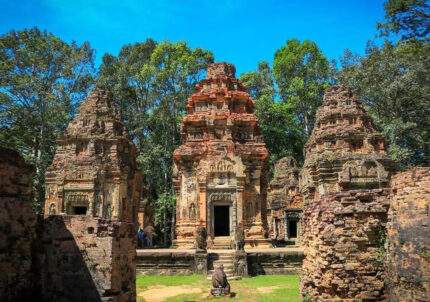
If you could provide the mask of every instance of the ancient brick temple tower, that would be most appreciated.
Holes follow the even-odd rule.
[[[63,213],[71,215],[82,214],[132,222],[136,221],[138,206],[138,201],[141,196],[141,174],[135,171],[135,147],[128,137],[126,128],[121,119],[119,110],[115,107],[110,93],[102,90],[93,90],[80,107],[77,116],[68,126],[64,134],[57,141],[58,146],[53,162],[46,170],[46,191],[45,216]]]
[[[173,246],[180,247],[193,247],[198,225],[207,229],[209,247],[214,247],[221,241],[230,242],[237,226],[243,226],[247,244],[263,246],[267,244],[266,200],[267,186],[267,163],[268,153],[259,128],[257,119],[253,112],[253,101],[243,85],[235,77],[235,66],[227,63],[214,63],[207,70],[206,79],[197,84],[195,93],[189,98],[187,106],[188,115],[184,118],[181,131],[184,144],[174,151],[174,184],[177,196],[176,219],[176,239]]]
[[[283,242],[296,245],[300,244],[301,237],[302,199],[299,189],[299,169],[294,158],[287,156],[275,163],[274,178],[270,183],[268,194],[268,204],[270,216],[268,220],[270,226],[271,238],[275,240],[274,244]]]
[[[315,127],[309,140],[306,144],[306,158],[301,177],[301,190],[304,196],[305,207],[303,220],[304,234],[303,242],[305,256],[301,280],[301,288],[302,296],[313,301],[333,301],[339,299],[351,301],[361,300],[366,301],[384,301],[384,269],[383,260],[384,246],[383,241],[389,203],[389,182],[396,166],[385,153],[386,143],[382,135],[378,133],[370,117],[364,110],[361,101],[354,96],[351,89],[344,85],[336,85],[326,90],[323,105],[318,109]]]

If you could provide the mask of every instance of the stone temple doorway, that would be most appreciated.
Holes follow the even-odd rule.
[[[229,206],[227,205],[214,205],[214,234],[216,237],[219,236],[230,236],[230,219]]]

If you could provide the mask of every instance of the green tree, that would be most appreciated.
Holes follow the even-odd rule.
[[[391,34],[400,35],[402,40],[419,39],[428,38],[430,31],[430,5],[428,0],[388,0],[384,2],[385,15],[386,23],[377,23],[377,29],[379,29],[382,36],[388,36]]]
[[[166,41],[158,44],[149,39],[144,43],[137,43],[132,46],[128,45],[122,49],[118,58],[111,55],[104,55],[97,86],[111,90],[116,89],[117,101],[124,113],[126,122],[133,139],[138,147],[137,159],[146,177],[146,183],[151,193],[151,202],[156,203],[156,229],[163,234],[163,243],[167,245],[169,230],[172,224],[170,220],[174,218],[174,196],[172,183],[173,151],[181,144],[180,127],[186,108],[187,99],[194,91],[195,84],[201,79],[206,69],[213,60],[213,53],[200,48],[190,49],[185,42],[177,42],[173,43]]]
[[[94,52],[87,42],[79,46],[74,42],[67,44],[50,33],[34,28],[20,31],[12,31],[0,37],[0,142],[5,145],[21,151],[27,160],[35,166],[36,170],[35,183],[35,204],[42,208],[44,200],[44,173],[46,168],[52,160],[56,147],[55,138],[62,133],[70,120],[74,116],[77,104],[86,96],[93,82],[94,68]]]
[[[345,51],[345,56],[341,58],[342,68],[339,73],[339,80],[352,86],[362,98],[369,112],[390,143],[388,153],[404,166],[411,165],[430,165],[430,80],[428,73],[430,66],[430,48],[411,43],[403,43],[393,44],[387,41],[383,46],[379,47],[370,42],[366,51],[366,56],[362,57],[353,54],[349,51]]]
[[[288,103],[297,120],[305,139],[308,138],[313,128],[316,110],[322,103],[322,98],[325,90],[330,84],[331,67],[329,62],[318,47],[316,43],[311,41],[307,40],[302,43],[296,39],[286,41],[286,45],[277,50],[274,57],[273,72],[276,82],[279,88],[280,96],[283,102]]]
[[[288,103],[284,103],[280,101],[274,85],[273,75],[268,62],[259,62],[257,70],[241,74],[240,81],[245,84],[248,92],[253,98],[255,102],[255,108],[254,113],[258,118],[260,127],[262,131],[269,154],[270,158],[270,166],[272,167],[274,162],[283,157],[288,155],[293,156],[300,161],[302,160],[302,150],[304,142],[302,137],[298,131],[295,117]]]

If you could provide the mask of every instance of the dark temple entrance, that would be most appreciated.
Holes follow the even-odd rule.
[[[229,206],[214,206],[214,235],[217,236],[229,236],[230,234],[230,228],[229,223],[230,225],[229,216]]]

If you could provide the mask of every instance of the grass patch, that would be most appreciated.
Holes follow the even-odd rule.
[[[149,286],[159,285],[170,286],[193,285],[197,283],[207,283],[208,287],[211,281],[204,279],[202,275],[198,275],[176,276],[159,276],[155,275],[147,276],[141,275],[136,277],[136,288],[137,292],[146,290]]]
[[[222,297],[210,299],[212,301],[222,302],[227,301],[245,301],[260,302],[271,301],[276,302],[280,301],[287,302],[300,302],[299,285],[299,275],[276,275],[266,276],[262,275],[255,277],[229,281],[231,286],[231,290],[234,295],[232,298]],[[171,302],[198,301],[206,301],[210,290],[211,281],[207,280],[201,275],[191,275],[189,276],[137,276],[136,281],[138,302],[152,301],[151,297],[139,296],[143,291],[160,286],[183,286],[187,288],[200,288],[202,293],[182,294],[168,298],[162,301]],[[164,291],[161,287],[159,291]]]

